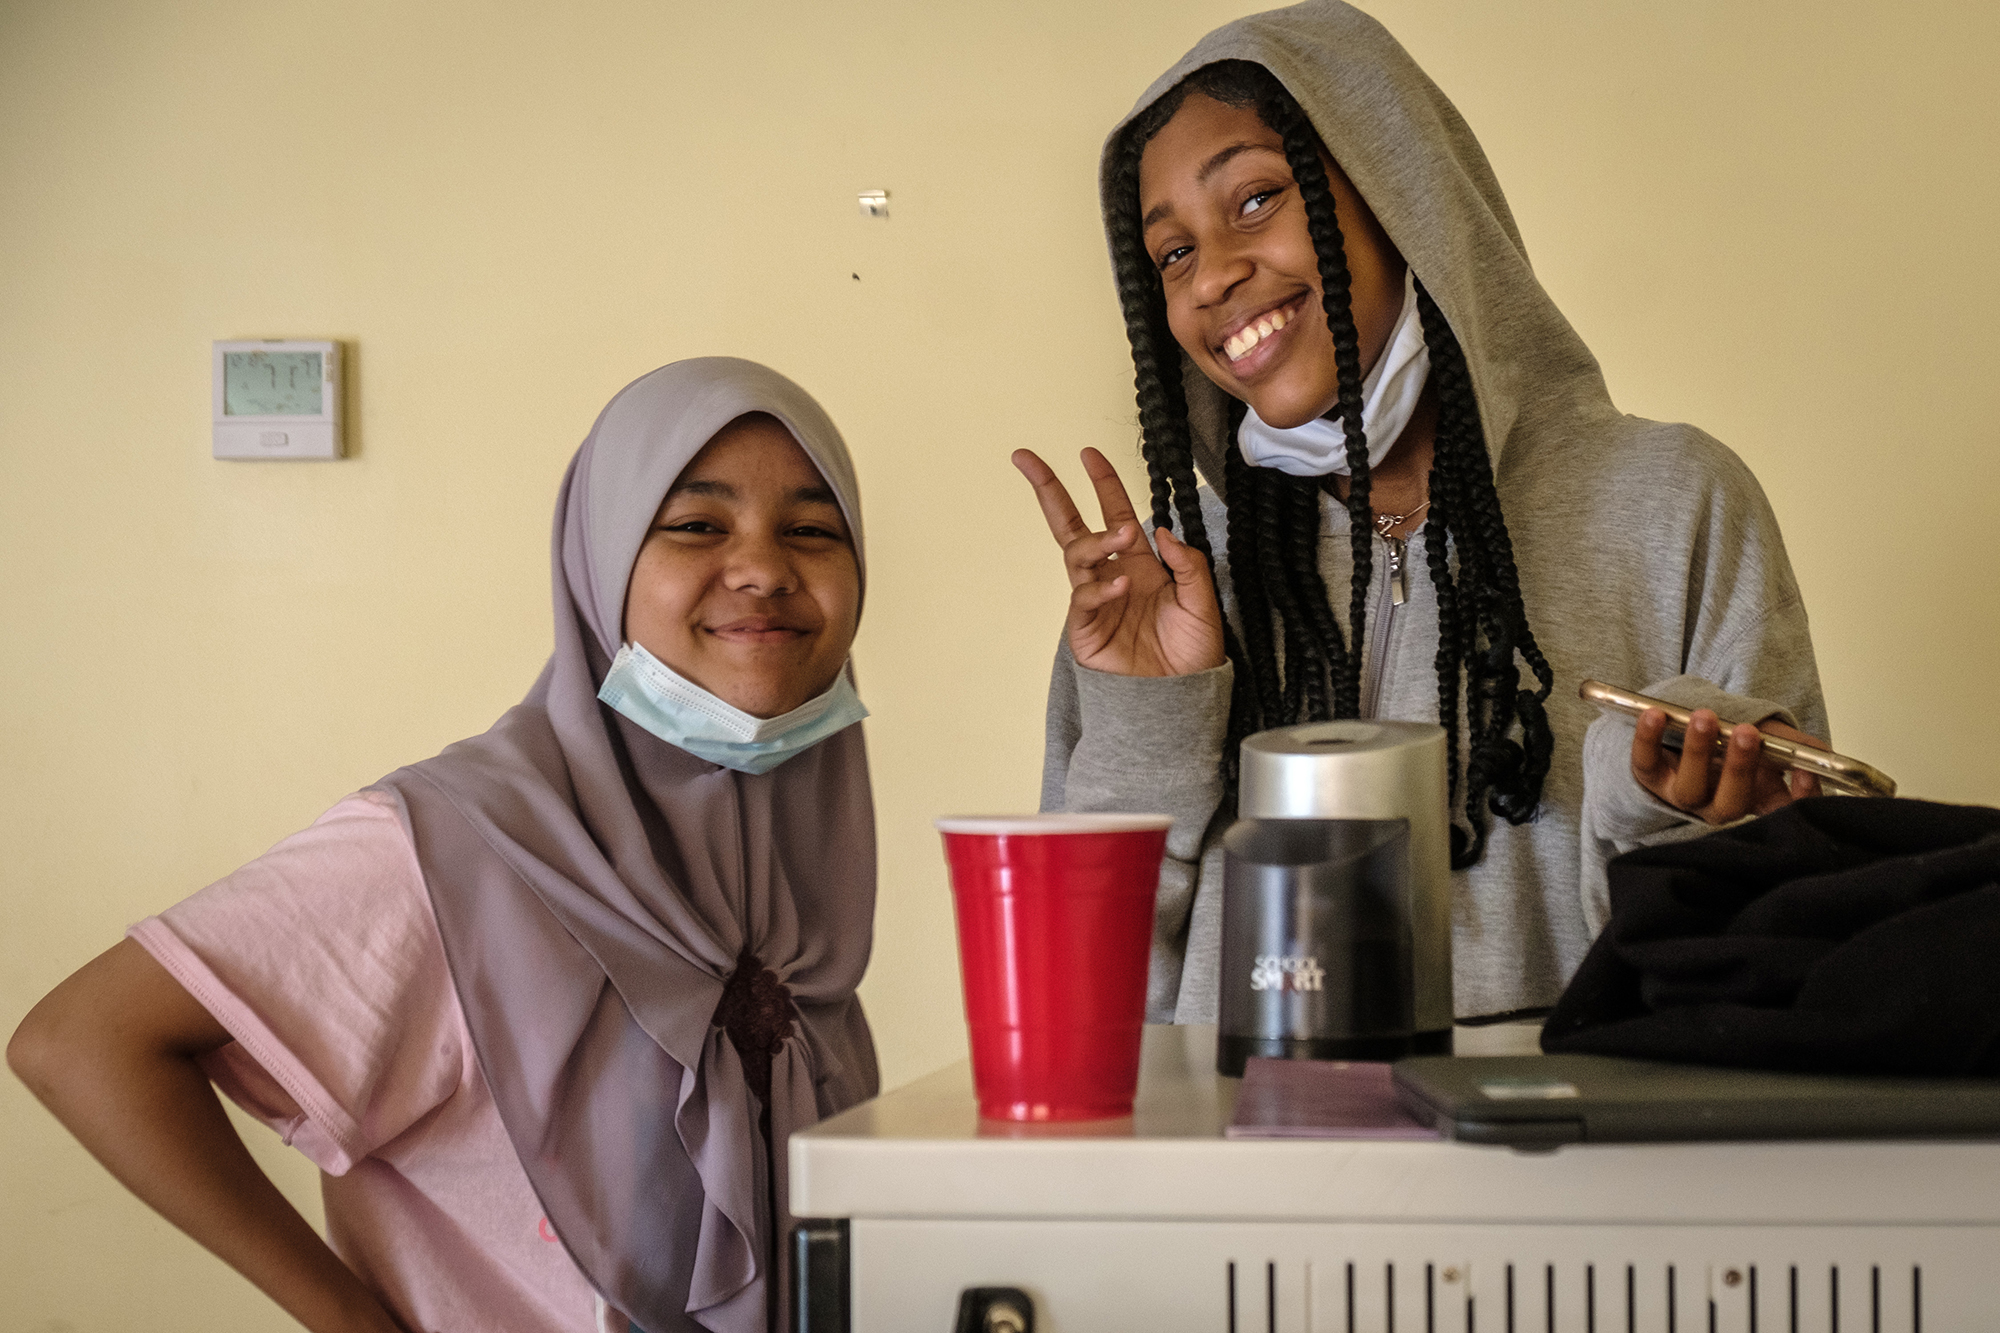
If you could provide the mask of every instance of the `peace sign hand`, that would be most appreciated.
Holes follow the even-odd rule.
[[[1061,547],[1072,590],[1067,632],[1072,653],[1079,664],[1104,673],[1129,676],[1167,676],[1197,673],[1221,665],[1224,660],[1222,617],[1206,559],[1163,527],[1155,530],[1158,554],[1150,547],[1116,470],[1097,449],[1085,448],[1080,455],[1102,510],[1106,531],[1091,532],[1053,471],[1032,450],[1015,450],[1011,460],[1033,486],[1050,531]]]

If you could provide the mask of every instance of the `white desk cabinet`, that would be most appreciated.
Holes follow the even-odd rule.
[[[848,1322],[814,1307],[810,1333],[951,1333],[962,1289],[1010,1285],[1034,1298],[1036,1333],[1183,1329],[1235,1333],[1792,1333],[1904,1333],[2000,1330],[2000,1141],[1578,1145],[1536,1153],[1452,1142],[1226,1141],[1236,1082],[1213,1074],[1213,1028],[1148,1028],[1138,1104],[1131,1119],[1074,1126],[1016,1126],[978,1120],[967,1064],[950,1067],[794,1136],[790,1147],[791,1206],[798,1217],[844,1220]]]

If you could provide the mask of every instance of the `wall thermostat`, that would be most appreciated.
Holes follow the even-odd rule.
[[[220,341],[213,343],[213,456],[218,459],[333,459],[342,454],[342,396],[339,343],[330,341],[265,340],[261,341]]]

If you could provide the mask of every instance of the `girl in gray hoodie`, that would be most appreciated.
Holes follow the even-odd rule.
[[[1603,863],[1614,853],[1774,808],[1805,789],[1761,770],[1750,730],[1714,772],[1706,755],[1718,714],[1794,735],[1827,730],[1804,609],[1769,505],[1741,460],[1702,431],[1618,413],[1590,353],[1541,287],[1484,154],[1455,109],[1378,23],[1336,0],[1315,0],[1218,29],[1156,83],[1106,141],[1100,179],[1106,227],[1135,366],[1153,545],[1108,463],[1085,451],[1105,528],[1092,530],[1041,459],[1017,453],[1063,552],[1074,593],[1050,691],[1043,806],[1056,811],[1159,810],[1175,816],[1156,914],[1149,1002],[1151,1021],[1213,1021],[1220,941],[1221,833],[1234,816],[1234,754],[1251,732],[1330,716],[1437,720],[1448,730],[1454,823],[1454,991],[1462,1019],[1549,1007],[1605,918]],[[1661,751],[1661,718],[1593,724],[1576,684],[1593,675],[1705,711],[1683,761]]]

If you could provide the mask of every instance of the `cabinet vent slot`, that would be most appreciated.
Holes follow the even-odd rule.
[[[1924,1333],[1921,1264],[1634,1263],[1614,1259],[1582,1262],[1472,1261],[1406,1256],[1396,1259],[1264,1260],[1262,1280],[1238,1281],[1238,1260],[1226,1263],[1227,1333],[1260,1329],[1265,1333],[1676,1333]]]

